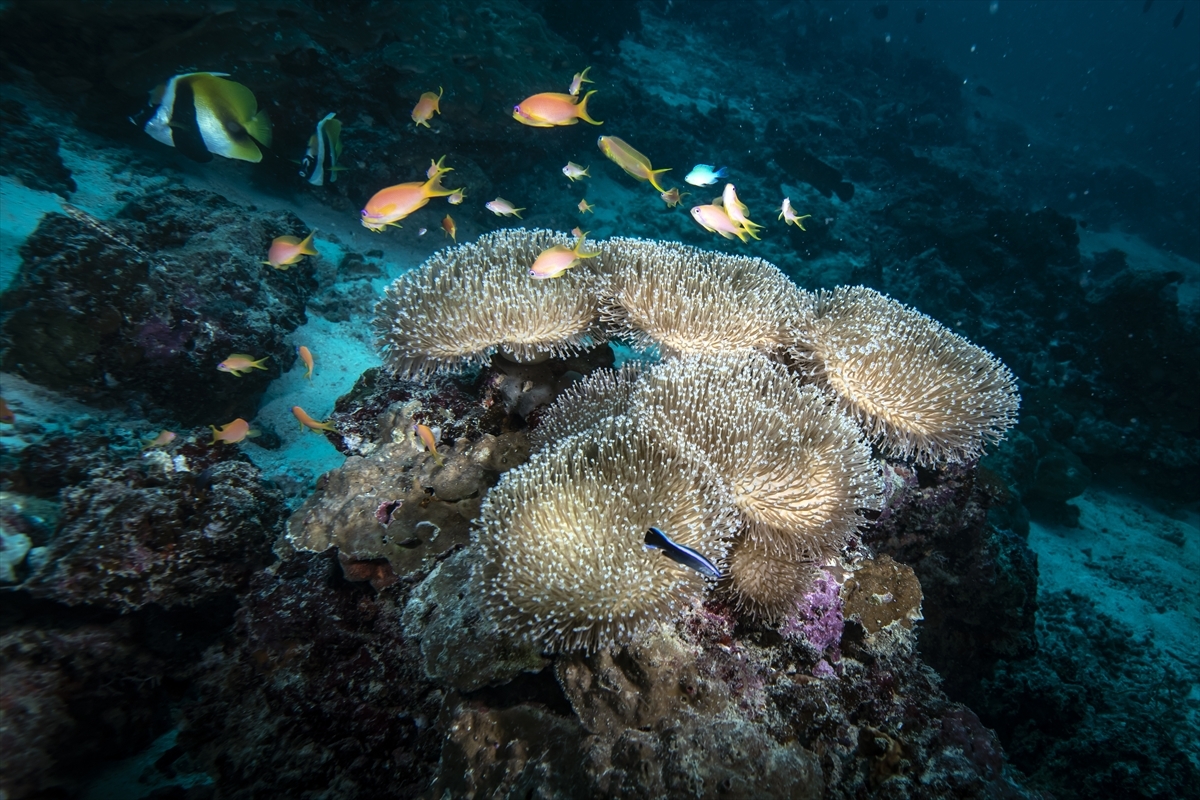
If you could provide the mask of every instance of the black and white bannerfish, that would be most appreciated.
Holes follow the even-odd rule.
[[[335,119],[335,113],[329,113],[317,123],[314,135],[310,138],[305,155],[300,163],[300,175],[313,185],[323,185],[326,180],[330,182],[336,181],[339,169],[338,162],[342,149],[340,140],[341,122]]]
[[[719,580],[723,577],[721,571],[707,558],[695,550],[675,542],[668,537],[665,533],[656,527],[650,527],[645,535],[644,544],[647,549],[661,550],[666,557],[679,564],[694,570],[706,577]]]
[[[269,147],[271,140],[271,125],[265,111],[260,111],[253,93],[244,85],[225,79],[226,73],[195,72],[175,76],[152,92],[150,102],[153,112],[143,127],[146,133],[161,143],[174,147],[190,158],[203,162],[211,160],[213,153],[228,158],[254,162],[260,162],[263,156],[258,144]],[[130,118],[136,124],[141,124],[138,118]]]

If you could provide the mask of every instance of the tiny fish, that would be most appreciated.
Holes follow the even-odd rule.
[[[578,240],[587,234],[578,227],[576,227],[571,230],[571,234]]]
[[[455,222],[449,214],[447,214],[442,221],[442,227],[445,233],[456,243],[456,236],[457,228]]]
[[[594,213],[594,205],[587,202],[586,198],[581,200],[577,206],[579,213]]]
[[[445,174],[451,171],[455,171],[453,167],[444,167],[444,161],[447,156],[444,155],[439,159],[436,162],[431,160],[431,165],[426,172],[427,179],[433,179],[435,176]]]
[[[454,191],[448,198],[448,202],[453,205],[458,205],[462,203],[466,195],[464,189],[461,188]]]
[[[444,463],[444,459],[437,451],[435,438],[432,431],[428,426],[415,422],[412,428],[419,438],[422,443],[433,456],[437,465],[441,467]]]
[[[697,164],[687,175],[684,179],[688,184],[696,186],[706,186],[715,184],[720,179],[726,176],[727,170],[723,167],[715,170],[711,165]]]
[[[564,175],[573,182],[581,179],[585,177],[591,177],[589,171],[590,167],[583,167],[573,162],[569,161],[562,169]]]
[[[435,112],[441,114],[439,105],[444,89],[440,87],[437,95],[431,92],[426,92],[421,95],[418,102],[413,109],[411,117],[416,125],[423,125],[428,128],[431,127],[428,122],[431,119]]]
[[[218,428],[214,426],[209,426],[213,433],[213,438],[209,445],[215,444],[219,441],[229,444],[239,443],[247,437],[257,436],[259,432],[255,430],[251,430],[247,421],[241,418],[237,419]]]
[[[586,77],[590,70],[590,66],[585,68],[582,72],[574,75],[569,87],[569,94],[573,97],[578,96],[583,83],[594,83]]]
[[[220,371],[227,372],[239,377],[253,369],[268,370],[263,364],[270,356],[255,360],[252,355],[233,353],[226,360],[218,364],[217,369]]]
[[[314,256],[319,255],[311,241],[316,232],[315,228],[308,236],[301,240],[293,236],[281,236],[274,239],[268,253],[268,260],[261,263],[279,270],[286,270],[292,265],[298,263],[305,255]]]
[[[427,232],[427,228],[422,227],[418,229],[418,236],[424,236]]]
[[[336,428],[329,422],[318,422],[309,415],[299,406],[292,406],[292,412],[301,424],[301,428],[307,427],[312,430],[317,431],[325,431],[336,432]]]
[[[177,438],[177,434],[168,430],[162,430],[154,439],[146,441],[144,445],[143,450],[166,446]]]
[[[785,220],[785,224],[790,224],[795,225],[805,232],[806,228],[802,225],[803,220],[812,217],[809,214],[798,216],[795,212],[790,202],[790,198],[785,197],[782,203],[779,218]]]
[[[582,250],[586,236],[586,232],[580,232],[574,247],[569,247],[565,245],[556,245],[541,252],[535,260],[529,271],[530,276],[536,279],[545,279],[557,277],[567,270],[578,265],[584,259],[596,257],[600,252],[587,252]]]
[[[496,199],[485,204],[485,208],[491,211],[498,216],[514,216],[521,218],[519,212],[525,210],[525,208],[515,208],[511,202],[497,196]]]
[[[672,541],[663,531],[655,527],[650,527],[647,532],[644,541],[645,548],[662,551],[665,556],[676,563],[694,570],[707,577],[718,580],[723,577],[719,569],[707,558],[695,550]]]
[[[311,380],[314,367],[314,362],[312,352],[305,346],[302,345],[297,347],[297,353],[307,369],[304,377]]]
[[[660,196],[662,200],[666,203],[669,208],[673,208],[681,202],[683,196],[690,194],[691,193],[680,193],[677,187],[661,193]]]

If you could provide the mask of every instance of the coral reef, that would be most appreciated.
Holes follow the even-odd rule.
[[[147,411],[162,410],[185,425],[208,424],[241,416],[251,420],[267,384],[295,361],[286,335],[305,320],[304,303],[315,288],[311,259],[285,272],[264,267],[261,262],[273,237],[305,230],[295,215],[252,212],[211,192],[171,187],[133,198],[113,219],[100,220],[78,210],[46,216],[21,249],[22,263],[16,281],[0,298],[5,315],[0,332],[4,368],[93,403],[134,402]],[[268,358],[267,369],[239,378],[217,373],[216,364],[238,351]]]

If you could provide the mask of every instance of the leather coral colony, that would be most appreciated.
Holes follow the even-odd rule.
[[[476,245],[446,251],[397,281],[378,307],[377,329],[391,368],[412,374],[479,364],[496,351],[520,358],[575,351],[613,335],[646,349],[656,347],[666,360],[650,368],[597,373],[564,392],[533,437],[540,449],[528,463],[509,472],[486,498],[475,532],[485,604],[503,628],[548,650],[592,649],[623,644],[710,588],[702,576],[641,547],[651,524],[726,568],[722,586],[747,613],[773,621],[789,613],[819,565],[833,559],[879,501],[880,477],[867,440],[875,440],[885,456],[930,463],[975,459],[1013,423],[1018,400],[1012,375],[997,359],[919,313],[861,286],[811,295],[763,260],[710,253],[673,243],[628,239],[600,241],[602,257],[553,281],[529,281],[524,273],[540,250],[566,240],[550,232],[515,230],[483,237]]]

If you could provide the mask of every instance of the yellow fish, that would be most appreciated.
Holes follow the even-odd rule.
[[[587,213],[591,212],[594,213],[594,205],[587,202],[585,198],[580,201],[577,207],[580,213]]]
[[[764,227],[748,219],[748,209],[738,198],[733,184],[727,182],[722,195],[722,204],[726,214],[733,223],[743,228],[749,236],[757,240],[756,230]]]
[[[431,127],[428,122],[432,117],[435,112],[441,114],[440,110],[439,103],[443,93],[442,87],[439,87],[439,93],[425,92],[420,97],[412,112],[411,117],[416,125],[423,125],[428,128]]]
[[[513,118],[525,125],[544,128],[577,124],[580,119],[594,125],[604,124],[593,119],[587,114],[587,101],[596,90],[589,91],[577,104],[571,95],[559,93],[541,93],[525,99],[513,109]]]
[[[433,456],[437,465],[441,467],[444,463],[444,459],[438,452],[436,446],[435,438],[431,429],[427,426],[416,422],[413,426],[413,430],[427,449]]]
[[[802,223],[804,219],[810,218],[812,215],[797,216],[790,202],[790,198],[785,197],[782,203],[779,218],[784,220],[786,224],[790,224],[795,225],[805,232],[806,230]]]
[[[657,182],[657,176],[670,170],[670,168],[654,170],[649,160],[638,151],[619,138],[607,136],[600,136],[597,141],[599,149],[611,160],[619,166],[628,174],[639,181],[649,181],[654,188],[661,193],[665,191]]]
[[[286,270],[292,265],[300,261],[305,255],[314,256],[319,255],[312,243],[316,230],[314,229],[308,236],[301,240],[293,236],[281,236],[274,239],[268,253],[268,260],[261,263],[280,270]]]
[[[230,355],[226,360],[218,364],[217,369],[220,371],[227,372],[239,377],[253,369],[268,370],[263,364],[270,356],[255,361],[252,355],[234,353]]]
[[[576,73],[571,82],[569,88],[569,94],[573,97],[578,96],[583,83],[594,83],[586,77],[590,70],[590,66],[584,69],[581,73]]]
[[[263,156],[258,144],[269,147],[272,140],[271,125],[265,111],[258,109],[256,98],[246,86],[226,79],[227,73],[194,72],[175,76],[152,92],[150,103],[155,110],[143,128],[151,137],[164,144],[177,148],[187,157],[202,162],[211,160],[213,154],[233,159],[259,163]]]
[[[538,255],[530,269],[529,276],[539,280],[557,277],[567,270],[576,266],[584,259],[597,257],[601,252],[586,252],[582,250],[587,233],[581,231],[574,248],[563,245],[557,245],[547,249]]]

